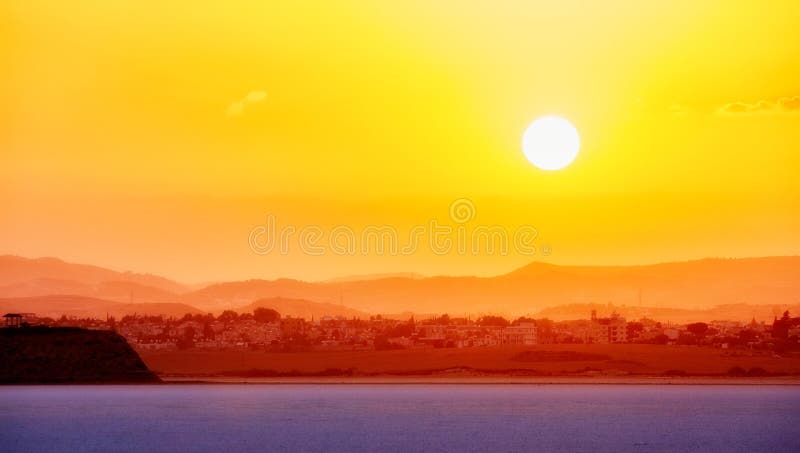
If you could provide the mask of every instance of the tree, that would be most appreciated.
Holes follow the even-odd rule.
[[[738,344],[743,345],[747,345],[747,343],[752,342],[756,340],[758,335],[755,331],[748,329],[744,329],[739,332]]]
[[[267,323],[271,323],[279,321],[281,317],[280,313],[273,309],[262,307],[258,307],[253,312],[253,318],[258,322]]]
[[[651,342],[654,344],[659,344],[663,345],[668,343],[670,338],[666,335],[664,334],[660,334],[653,338]]]
[[[698,344],[698,337],[693,334],[686,334],[681,332],[678,337],[677,342],[678,345],[693,345]]]
[[[194,345],[195,329],[190,326],[186,327],[181,338],[177,342],[176,344],[179,349],[188,349],[193,347]]]
[[[541,343],[554,343],[556,339],[554,334],[554,330],[555,324],[552,320],[545,318],[535,320],[537,329],[537,341]]]
[[[776,319],[773,323],[772,330],[772,336],[777,339],[782,340],[787,340],[789,336],[789,329],[791,326],[791,319],[788,310],[786,310],[780,319]]]
[[[375,337],[374,342],[374,346],[375,350],[388,350],[405,349],[400,345],[396,344],[389,341],[387,337],[382,335],[380,335]]]
[[[640,322],[628,322],[626,326],[627,336],[628,340],[630,341],[639,337],[639,336],[644,329],[644,325]]]
[[[413,319],[407,322],[398,324],[389,330],[389,337],[410,337],[414,334],[415,330]]]
[[[495,327],[507,327],[510,322],[501,316],[483,316],[477,320],[477,325],[484,327],[494,326]]]
[[[696,337],[701,339],[705,336],[709,328],[708,324],[701,322],[693,323],[687,325],[687,330],[691,333]]]
[[[205,322],[203,328],[203,337],[206,339],[214,339],[215,337],[215,331],[214,331],[210,322]]]
[[[227,323],[234,322],[238,319],[238,315],[235,311],[229,310],[225,310],[218,318],[218,320],[224,323]]]
[[[449,325],[450,323],[450,318],[448,314],[444,314],[434,319],[433,322],[435,324]]]

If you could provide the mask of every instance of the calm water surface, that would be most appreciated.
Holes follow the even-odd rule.
[[[800,451],[800,388],[791,386],[485,385],[164,385],[160,386],[32,386],[0,387],[0,451],[148,451],[427,451],[690,451]]]

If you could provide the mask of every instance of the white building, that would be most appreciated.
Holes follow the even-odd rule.
[[[535,323],[531,322],[523,322],[516,326],[507,327],[502,330],[501,340],[503,345],[533,345],[537,344],[537,332]]]

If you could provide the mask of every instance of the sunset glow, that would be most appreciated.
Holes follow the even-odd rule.
[[[800,0],[710,0],[297,0],[1,0],[0,9],[0,433],[4,453],[94,451],[294,452],[689,451],[800,452],[800,77]]]
[[[57,256],[68,260],[157,273],[186,281],[259,277],[317,279],[378,272],[497,275],[536,260],[562,264],[638,264],[708,257],[800,254],[800,179],[800,137],[797,76],[800,72],[800,4],[794,1],[719,5],[714,2],[469,2],[465,4],[355,1],[302,5],[241,1],[220,3],[52,1],[9,1],[0,6],[3,108],[0,112],[0,250],[25,256]],[[535,226],[538,245],[552,248],[549,256],[437,256],[422,252],[407,256],[254,255],[247,245],[248,233],[273,213],[280,224],[353,227],[392,225],[406,238],[413,225],[448,221],[448,205],[463,197],[476,205],[475,225]],[[559,171],[537,171],[520,151],[521,136],[533,119],[557,113],[579,127],[581,150],[575,162]]]

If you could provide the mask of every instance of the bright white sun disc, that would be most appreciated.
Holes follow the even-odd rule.
[[[545,116],[534,121],[525,131],[522,142],[523,151],[527,159],[538,168],[545,170],[559,170],[570,164],[577,156],[580,146],[580,139],[577,129],[566,119],[556,116]]]

